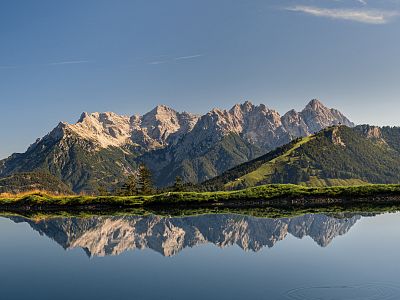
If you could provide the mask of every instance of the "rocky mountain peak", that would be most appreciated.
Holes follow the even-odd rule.
[[[236,114],[240,113],[242,114],[246,114],[250,112],[256,108],[256,106],[250,101],[248,100],[243,103],[238,103],[233,106],[229,111],[230,113],[234,113]]]
[[[177,115],[178,113],[174,110],[166,106],[162,105],[157,105],[154,109],[147,113],[142,116],[141,121],[142,125],[141,127],[151,128],[155,128],[159,126],[163,126],[164,125],[170,127],[179,127],[178,117]]]
[[[242,110],[248,112],[254,109],[255,105],[250,101],[248,100],[244,102],[241,106]]]
[[[354,124],[341,113],[337,110],[328,108],[324,105],[319,100],[313,99],[307,105],[300,113],[300,115],[306,125],[307,125],[309,133],[315,133],[329,126],[342,124],[350,127],[354,127]]]
[[[292,109],[286,113],[282,116],[282,120],[283,119],[290,121],[298,120],[300,117],[299,113],[296,110]]]
[[[185,112],[180,113],[169,107],[164,105],[159,105],[153,109],[153,110],[139,118],[136,119],[132,133],[132,139],[134,142],[151,149],[163,147],[175,142],[183,135],[192,130],[197,121],[199,116]]]
[[[306,106],[305,110],[309,109],[316,110],[323,110],[328,109],[320,100],[316,99],[312,99]]]
[[[149,112],[143,115],[143,119],[153,118],[156,119],[162,120],[171,116],[173,116],[177,114],[177,111],[165,105],[158,105]]]
[[[67,126],[70,130],[81,138],[95,143],[101,148],[106,148],[112,146],[119,147],[129,143],[130,129],[130,118],[127,116],[122,116],[111,112],[97,113],[99,112],[89,113],[84,112],[76,124],[68,124]]]
[[[89,118],[89,113],[87,112],[82,112],[81,116],[80,117],[77,122],[80,123],[84,122],[85,119]]]

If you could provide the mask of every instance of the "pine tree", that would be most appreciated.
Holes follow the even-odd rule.
[[[138,179],[136,174],[131,174],[127,179],[127,180],[124,186],[124,190],[126,195],[130,196],[137,195],[138,193],[138,186],[137,188],[138,183]]]
[[[175,181],[173,188],[173,189],[175,192],[179,192],[183,191],[184,186],[183,181],[183,180],[180,176],[176,176]]]
[[[146,165],[142,164],[139,167],[138,171],[137,186],[137,193],[140,195],[150,195],[154,193],[154,190],[152,180],[152,175],[150,170],[148,169]]]

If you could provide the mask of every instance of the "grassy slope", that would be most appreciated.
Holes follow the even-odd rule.
[[[314,187],[335,186],[343,186],[368,185],[369,183],[360,179],[323,179],[319,178],[316,176],[311,176],[309,181],[300,184],[305,186]]]
[[[41,207],[45,209],[47,207],[72,207],[87,206],[95,208],[98,206],[108,206],[116,208],[133,207],[143,207],[149,205],[160,205],[165,204],[172,205],[184,204],[221,203],[231,201],[240,201],[243,205],[248,201],[257,200],[288,199],[294,199],[303,197],[340,198],[350,199],[351,198],[361,198],[383,195],[389,195],[400,196],[400,185],[376,185],[321,187],[308,187],[297,185],[286,184],[284,185],[267,185],[235,191],[217,192],[208,192],[200,193],[188,192],[184,193],[180,192],[168,193],[151,196],[137,196],[125,197],[107,196],[101,197],[79,196],[51,196],[41,193],[11,197],[0,198],[0,207]]]
[[[254,171],[244,175],[232,182],[226,183],[225,188],[229,190],[234,189],[241,183],[247,186],[254,186],[261,182],[265,177],[273,175],[274,170],[278,167],[282,167],[290,161],[290,155],[297,149],[304,144],[310,141],[315,137],[311,136],[302,139],[298,142],[294,144],[291,148],[281,155],[275,158],[264,164],[260,167]]]

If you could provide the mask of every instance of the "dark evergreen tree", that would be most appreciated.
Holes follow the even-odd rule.
[[[184,190],[184,187],[183,180],[180,176],[176,176],[175,181],[173,188],[173,191],[178,192],[180,192]]]
[[[151,172],[146,165],[142,164],[139,167],[138,171],[137,182],[137,194],[142,195],[150,195],[154,193],[154,190],[152,180],[152,176]]]
[[[131,196],[139,194],[138,193],[138,179],[136,174],[130,174],[123,188],[125,195]]]

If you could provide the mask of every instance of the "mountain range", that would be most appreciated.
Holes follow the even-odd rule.
[[[311,100],[300,113],[292,110],[281,116],[278,112],[263,105],[255,105],[248,101],[234,106],[228,110],[214,109],[202,116],[185,112],[181,113],[161,104],[144,115],[122,116],[111,112],[101,113],[83,113],[75,125],[61,122],[47,135],[39,139],[29,147],[25,153],[16,153],[0,162],[0,178],[23,172],[36,172],[47,173],[62,181],[75,192],[95,193],[101,187],[110,188],[121,182],[143,162],[152,170],[154,183],[160,187],[172,184],[178,175],[186,182],[198,183],[211,179],[236,166],[254,159],[290,142],[296,138],[309,136],[329,126],[338,125],[355,126],[352,122],[336,109],[327,108],[318,100]]]
[[[151,249],[165,256],[172,256],[189,247],[210,243],[222,248],[236,244],[245,251],[259,251],[264,247],[272,248],[277,242],[284,240],[289,234],[301,239],[306,236],[311,237],[320,247],[327,247],[335,237],[345,234],[362,216],[356,215],[335,217],[333,216],[313,214],[289,218],[274,219],[225,214],[226,215],[204,215],[180,218],[169,218],[151,215],[147,216],[102,217],[80,218],[51,218],[38,221],[34,221],[20,217],[10,217],[15,223],[27,223],[36,231],[52,239],[65,249],[82,248],[89,257],[97,256],[118,255],[128,250],[141,249]]]

